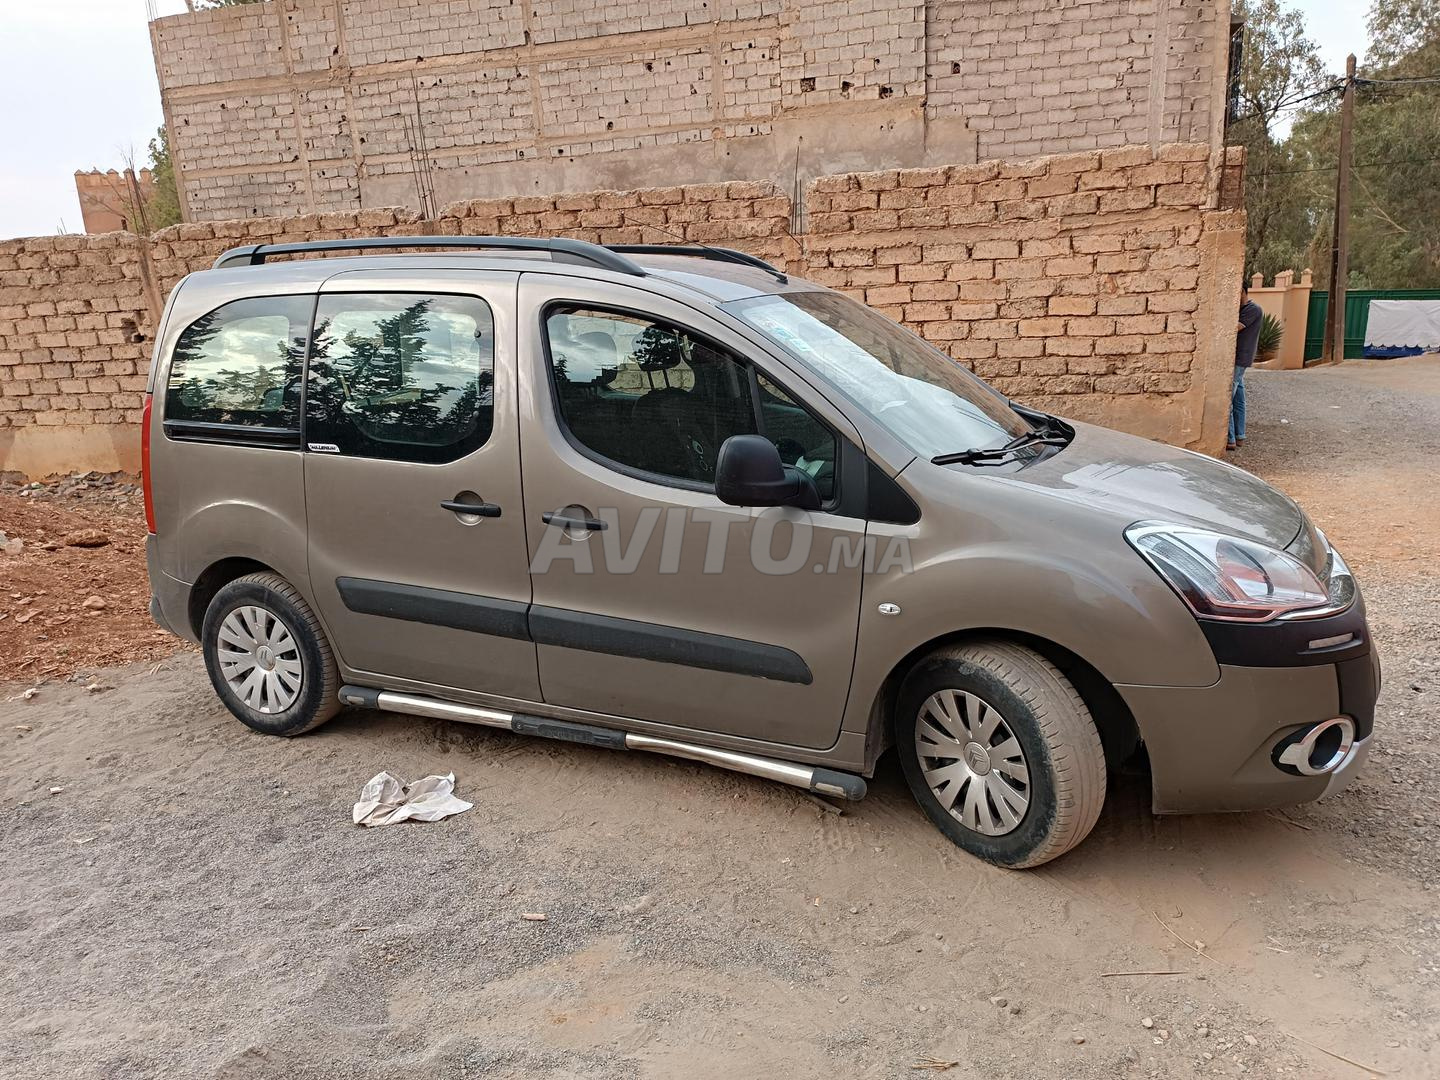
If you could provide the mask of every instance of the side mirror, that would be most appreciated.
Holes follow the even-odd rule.
[[[800,469],[784,464],[775,445],[760,435],[734,435],[725,440],[719,452],[716,470],[715,488],[717,497],[726,504],[740,506],[793,506],[807,510],[820,510],[821,501],[813,479]]]

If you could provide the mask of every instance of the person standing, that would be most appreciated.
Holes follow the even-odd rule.
[[[1237,332],[1235,362],[1227,443],[1227,450],[1233,451],[1246,440],[1246,399],[1244,381],[1245,374],[1255,361],[1263,312],[1259,306],[1248,298],[1248,287],[1242,285]]]

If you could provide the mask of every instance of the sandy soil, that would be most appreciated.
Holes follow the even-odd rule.
[[[1434,366],[1418,365],[1422,387],[1352,364],[1338,370],[1253,375],[1255,419],[1240,465],[1291,470],[1281,483],[1309,503],[1361,570],[1391,674],[1376,731],[1383,750],[1358,788],[1329,805],[1274,814],[1154,819],[1140,778],[1120,777],[1091,839],[1061,860],[1027,874],[995,870],[952,849],[922,819],[888,761],[864,803],[834,815],[793,790],[684,763],[557,744],[439,722],[351,712],[299,741],[253,736],[220,708],[193,653],[100,673],[101,692],[53,679],[24,701],[25,682],[0,687],[0,838],[7,872],[0,884],[0,1076],[151,1077],[906,1077],[931,1062],[947,1077],[1355,1076],[1440,1076],[1440,915],[1436,878],[1410,830],[1434,843],[1436,771],[1409,764],[1434,729],[1434,577],[1423,560],[1401,560],[1354,516],[1383,506],[1410,530],[1435,526],[1426,488],[1386,501],[1391,466],[1433,475],[1434,448],[1401,430],[1380,434],[1329,402],[1432,408]],[[361,783],[383,767],[408,778],[451,770],[475,810],[440,823],[362,831],[348,822]],[[1369,455],[1370,465],[1333,467],[1333,453]],[[1427,689],[1400,694],[1397,665]]]
[[[1376,739],[1369,767],[1350,791],[1331,801],[1289,811],[1296,820],[1326,831],[1346,856],[1383,870],[1395,870],[1440,889],[1440,744],[1434,736],[1440,724],[1440,426],[1440,355],[1388,361],[1359,361],[1295,372],[1258,372],[1249,377],[1250,440],[1233,459],[1295,497],[1344,554],[1360,581],[1385,671],[1377,714]]]

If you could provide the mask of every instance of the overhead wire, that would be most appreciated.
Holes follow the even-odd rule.
[[[1358,85],[1372,84],[1377,85],[1396,85],[1409,84],[1440,83],[1440,74],[1430,76],[1422,76],[1391,78],[1379,78],[1357,77],[1356,81]]]

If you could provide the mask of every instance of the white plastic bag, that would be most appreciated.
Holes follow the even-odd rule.
[[[370,827],[376,827],[408,820],[431,822],[472,809],[473,805],[453,795],[455,778],[453,773],[444,776],[430,775],[408,786],[393,774],[381,771],[366,783],[353,810],[353,823]]]

